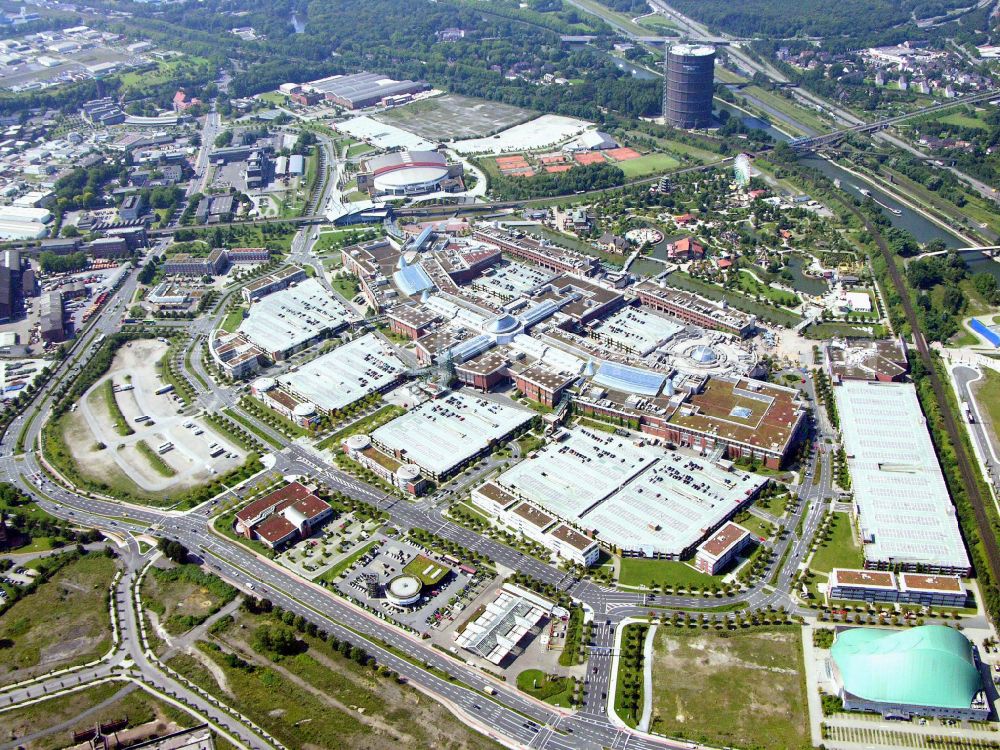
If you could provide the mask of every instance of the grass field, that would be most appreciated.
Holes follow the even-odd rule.
[[[160,735],[197,724],[189,714],[159,700],[133,685],[120,681],[112,681],[93,686],[72,694],[54,698],[3,714],[4,738],[23,737],[78,719],[77,729],[89,728],[96,723],[104,723],[128,717],[128,727],[134,727],[155,721],[164,723],[157,729]],[[55,732],[50,735],[18,746],[28,750],[54,750],[65,747],[69,732]],[[109,704],[100,708],[95,707],[110,700]]]
[[[619,584],[631,586],[650,586],[654,584],[675,586],[710,586],[714,583],[719,583],[721,579],[702,573],[684,562],[641,558],[622,558],[620,567]]]
[[[335,581],[342,573],[353,565],[356,561],[362,557],[376,545],[377,541],[371,541],[338,563],[334,565],[322,574],[318,579],[320,581]]]
[[[831,131],[832,125],[809,109],[798,105],[793,101],[773,92],[752,85],[742,89],[745,93],[780,112],[800,124],[819,132]],[[787,129],[787,122],[774,123],[783,129]]]
[[[323,450],[336,447],[347,437],[358,432],[369,433],[406,412],[399,405],[387,404],[372,414],[325,438],[317,444],[316,449]]]
[[[370,151],[374,150],[372,146],[364,142],[357,142],[348,147],[347,154],[348,158],[354,157]]]
[[[650,154],[638,158],[617,163],[617,167],[621,168],[627,178],[635,178],[671,170],[680,165],[679,160],[668,154]]]
[[[603,19],[613,26],[624,29],[632,34],[640,36],[648,36],[650,30],[632,21],[631,17],[627,15],[611,9],[596,0],[575,0],[575,4],[589,12]]]
[[[148,462],[157,473],[164,477],[170,478],[176,476],[176,472],[163,458],[160,454],[156,451],[144,440],[139,440],[135,446],[137,450]]]
[[[976,402],[981,411],[985,411],[994,435],[1000,434],[1000,374],[983,366],[982,371],[985,377],[984,381],[974,386]]]
[[[774,750],[804,750],[810,746],[802,670],[801,632],[796,628],[762,632],[738,633],[725,638],[715,634],[686,635],[661,627],[655,635],[653,667],[653,714],[650,726],[651,731],[713,745]]]
[[[228,690],[224,691],[201,661],[186,653],[170,660],[169,664],[265,728],[289,748],[446,748],[450,750],[493,750],[500,746],[461,723],[445,707],[417,691],[391,679],[378,677],[348,657],[350,646],[343,654],[319,639],[302,634],[297,635],[309,649],[303,653],[273,661],[255,652],[249,642],[255,629],[266,623],[274,626],[274,620],[237,611],[235,623],[217,635],[219,645],[199,643],[200,657],[212,660],[225,679]],[[238,650],[242,659],[230,656]]]
[[[859,568],[863,566],[863,553],[854,534],[850,517],[847,513],[835,513],[829,541],[822,542],[813,557],[810,566],[813,571],[819,573],[828,573],[834,568]]]
[[[237,307],[228,312],[226,316],[223,320],[220,327],[225,331],[230,333],[235,332],[244,319],[245,308],[238,306]]]
[[[156,613],[161,624],[168,633],[176,635],[186,632],[199,624],[235,598],[237,590],[215,576],[204,572],[196,565],[184,565],[166,569],[152,568],[143,581],[143,603],[146,608]]]
[[[406,574],[415,576],[421,580],[425,586],[433,586],[442,580],[449,571],[448,567],[434,561],[423,555],[418,555],[409,563],[404,567],[402,572]]]
[[[844,322],[833,322],[810,325],[803,333],[808,339],[821,340],[849,337],[854,338],[882,338],[885,333],[885,327],[880,324],[871,324],[857,325]]]
[[[567,677],[558,677],[546,674],[540,669],[528,669],[519,673],[516,680],[518,689],[536,698],[552,705],[568,707],[573,693],[573,681]]]
[[[650,15],[638,20],[637,23],[646,28],[656,31],[665,32],[669,35],[672,31],[676,36],[677,30],[677,26],[664,16],[658,15]]]
[[[954,125],[960,127],[979,129],[986,130],[988,126],[983,119],[978,116],[973,116],[961,111],[953,111],[948,114],[937,118],[937,121],[946,124]]]
[[[111,379],[108,379],[100,388],[101,393],[106,407],[113,421],[115,431],[122,436],[126,436],[134,434],[134,430],[129,426],[117,402],[114,385]]]
[[[105,595],[113,577],[115,567],[112,559],[97,553],[87,555],[69,564],[40,586],[34,593],[23,598],[6,611],[0,621],[0,641],[8,645],[0,650],[0,684],[16,681],[34,674],[89,661],[104,655],[111,644],[110,618]]]

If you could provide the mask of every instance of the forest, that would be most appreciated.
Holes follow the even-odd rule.
[[[914,16],[919,19],[937,16],[950,10],[968,5],[964,0],[843,0],[837,3],[824,2],[820,0],[805,0],[792,4],[778,0],[744,0],[738,4],[727,0],[672,0],[672,6],[681,12],[716,29],[740,36],[758,35],[777,38],[800,36],[831,36],[848,35],[854,38],[905,24]]]

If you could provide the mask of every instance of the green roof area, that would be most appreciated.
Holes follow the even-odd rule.
[[[964,635],[954,629],[939,625],[926,625],[903,631],[882,630],[870,628],[853,628],[839,633],[831,649],[831,656],[838,669],[846,691],[865,700],[898,704],[950,708],[968,708],[981,688],[981,678],[973,660],[971,645]]]

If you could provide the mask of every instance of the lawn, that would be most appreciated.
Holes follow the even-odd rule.
[[[160,454],[156,451],[144,440],[139,440],[136,444],[136,449],[147,461],[157,473],[164,477],[169,478],[175,476],[176,472],[163,458]]]
[[[325,438],[315,446],[319,450],[323,450],[337,447],[347,437],[358,432],[369,433],[392,420],[405,413],[405,409],[397,405],[387,404],[372,414],[353,423],[344,429],[340,430]]]
[[[403,568],[403,573],[414,576],[420,579],[425,586],[433,586],[439,582],[450,572],[448,567],[438,563],[423,555],[417,555],[414,559]]]
[[[134,430],[129,425],[117,402],[114,385],[111,379],[108,379],[100,388],[106,408],[113,421],[115,430],[120,436],[126,436],[134,434]]]
[[[849,513],[835,513],[828,541],[823,541],[812,558],[810,569],[818,573],[828,573],[834,568],[861,568],[863,564],[863,553],[855,536]]]
[[[639,36],[648,36],[650,30],[634,22],[630,16],[611,9],[596,0],[575,0],[576,5],[608,22],[612,26],[622,28],[627,32]]]
[[[212,574],[206,573],[195,565],[184,565],[166,569],[152,568],[143,581],[143,603],[146,608],[156,613],[161,624],[168,633],[176,635],[186,632],[199,624],[235,598],[237,590]]]
[[[978,116],[972,116],[962,111],[953,111],[946,115],[938,118],[937,121],[943,124],[948,124],[960,127],[986,130],[987,126],[983,119]]]
[[[714,577],[703,573],[683,562],[678,561],[628,557],[621,560],[619,584],[630,586],[651,586],[655,584],[663,586],[710,586],[721,581],[721,577]]]
[[[681,163],[674,157],[668,154],[653,153],[639,158],[620,162],[616,164],[624,173],[626,178],[637,178],[674,169]]]
[[[987,418],[991,424],[994,435],[1000,434],[1000,374],[990,368],[982,367],[985,379],[974,386],[976,403],[981,411],[985,409]]]
[[[664,16],[658,15],[652,15],[641,18],[636,22],[642,26],[657,31],[665,32],[669,35],[677,35],[677,26]]]
[[[244,319],[245,307],[238,306],[228,312],[226,316],[223,320],[220,327],[225,331],[230,333],[235,332]]]
[[[882,338],[885,334],[885,327],[880,324],[851,324],[844,322],[830,322],[810,325],[804,332],[805,337],[814,340],[827,340],[833,338]]]
[[[749,272],[744,270],[739,272],[738,281],[738,288],[744,292],[754,297],[759,296],[770,301],[775,304],[787,307],[793,307],[799,304],[800,300],[795,294],[761,282]]]
[[[349,158],[354,157],[373,150],[373,147],[364,142],[355,142],[347,150],[347,157]]]
[[[802,668],[801,632],[798,628],[778,629],[771,631],[733,634],[728,637],[712,634],[687,635],[668,628],[659,628],[654,641],[652,714],[651,731],[713,745],[774,750],[803,750],[810,746]]]
[[[341,275],[334,277],[331,281],[331,285],[336,293],[344,299],[349,301],[359,293],[359,286],[355,277]]]
[[[105,594],[111,582],[115,568],[113,559],[94,552],[68,564],[48,581],[38,586],[36,591],[15,603],[0,619],[0,642],[7,646],[0,649],[0,683],[16,681],[34,674],[86,662],[104,655],[111,644],[111,626]],[[17,670],[26,670],[14,675],[6,674]]]
[[[528,669],[519,673],[517,677],[517,685],[518,689],[536,698],[552,705],[568,707],[573,693],[573,681],[568,677],[560,677],[546,674],[540,669]]]
[[[692,292],[716,301],[726,300],[732,307],[787,327],[793,327],[802,321],[802,317],[785,309],[776,307],[766,303],[760,303],[745,294],[697,279],[684,272],[676,271],[667,276],[665,280],[669,286]]]
[[[825,132],[831,130],[831,124],[810,110],[798,105],[792,99],[787,99],[779,94],[765,90],[757,86],[751,85],[742,90],[756,99],[782,113],[794,121],[819,132]],[[788,123],[778,121],[777,125],[783,129],[787,129]]]
[[[345,571],[351,567],[355,562],[369,552],[378,542],[372,541],[347,557],[324,572],[317,580],[333,582]]]

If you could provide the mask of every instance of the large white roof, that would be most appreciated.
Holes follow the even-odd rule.
[[[856,504],[858,508],[865,558],[869,560],[961,568],[970,566],[955,511],[942,475],[913,384],[846,381],[834,389]]]

